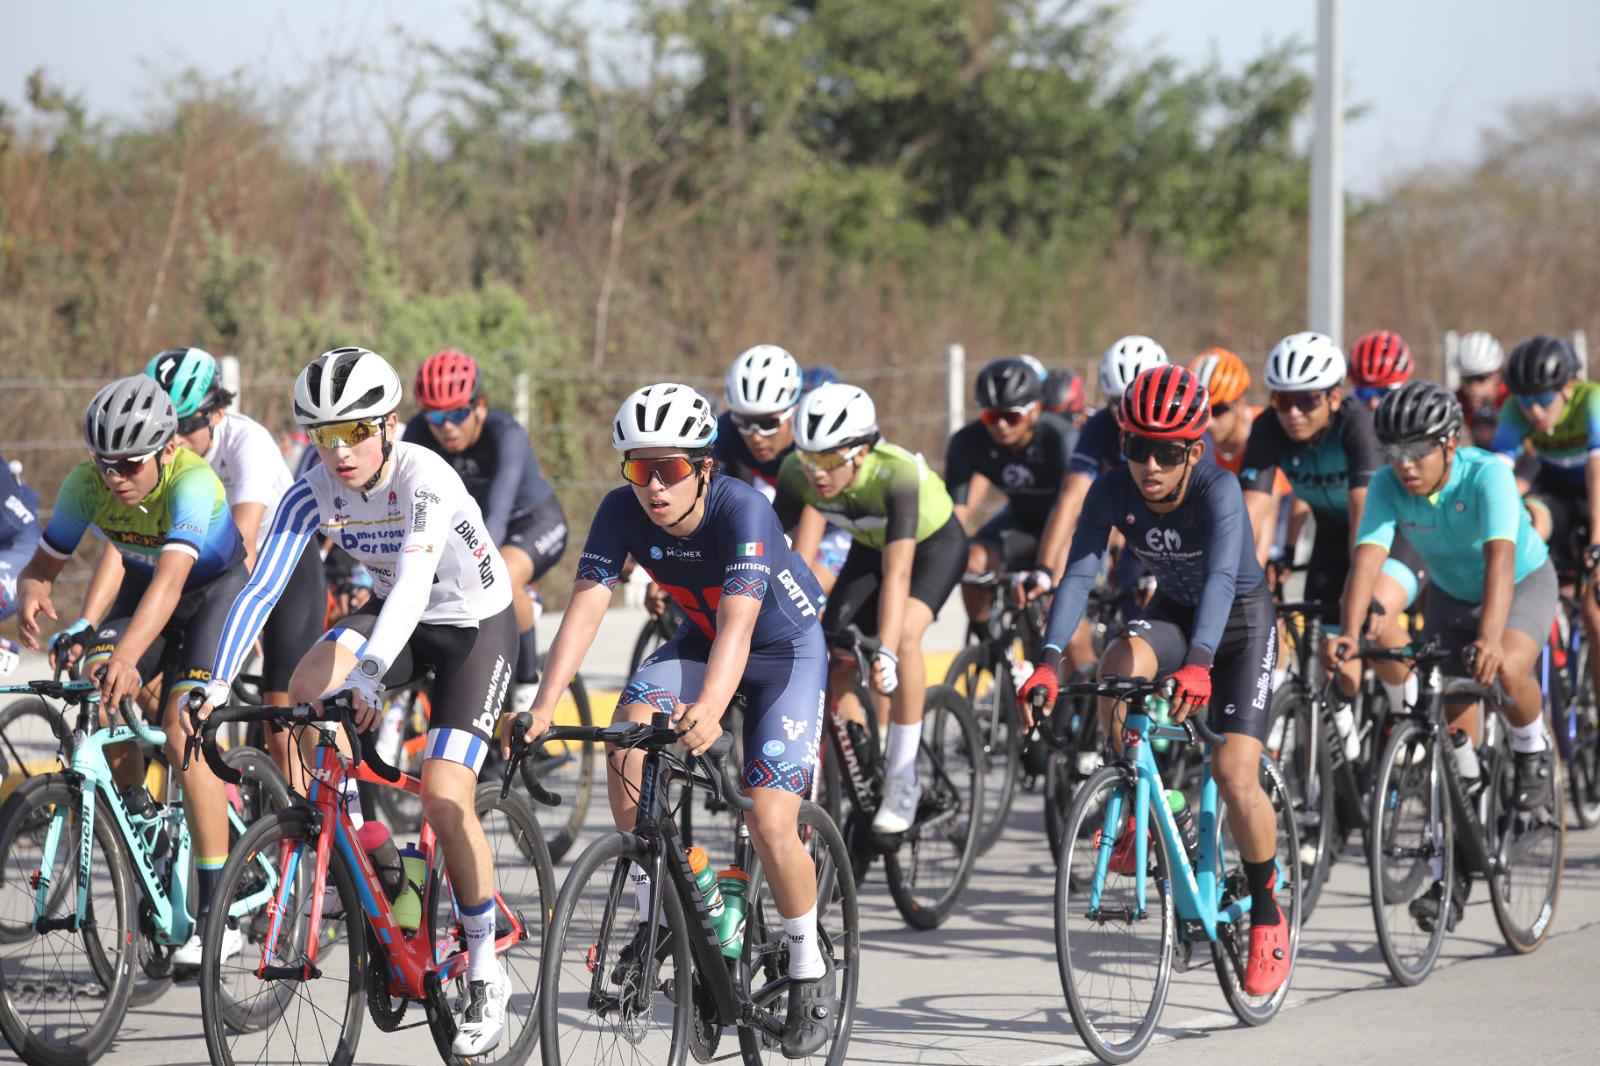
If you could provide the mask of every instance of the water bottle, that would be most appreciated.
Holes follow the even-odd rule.
[[[1346,761],[1353,762],[1360,756],[1360,738],[1356,729],[1352,705],[1348,700],[1335,699],[1332,717],[1337,734],[1342,744]]]
[[[1477,786],[1481,773],[1481,766],[1474,746],[1469,735],[1463,729],[1451,728],[1449,732],[1457,767],[1465,790],[1471,792]]]
[[[405,866],[397,849],[390,837],[387,827],[380,822],[365,822],[356,832],[357,842],[369,856],[387,897],[394,904],[407,895],[414,897]],[[414,908],[420,924],[420,901],[414,898],[407,904],[407,909]],[[398,925],[399,913],[396,909],[396,919]]]
[[[748,875],[736,867],[723,869],[718,875],[718,884],[725,907],[723,919],[717,930],[722,944],[722,954],[729,958],[736,958],[741,954],[748,902]]]
[[[421,925],[423,896],[427,885],[428,873],[426,858],[414,844],[409,844],[399,851],[410,890],[395,900],[393,905],[397,922],[406,934],[414,933]]]
[[[1192,810],[1189,808],[1186,795],[1180,790],[1167,790],[1166,800],[1180,834],[1191,866],[1195,864],[1198,844],[1198,832]]]
[[[725,912],[725,901],[719,890],[718,878],[709,868],[709,860],[705,851],[698,847],[690,847],[688,851],[688,860],[693,879],[705,902],[708,916],[714,929],[720,931]]]

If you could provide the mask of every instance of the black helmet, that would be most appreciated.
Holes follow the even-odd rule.
[[[1374,417],[1374,429],[1379,440],[1384,444],[1396,444],[1430,439],[1439,440],[1456,435],[1462,420],[1462,410],[1455,396],[1443,386],[1426,380],[1416,379],[1386,393],[1379,404]]]
[[[1576,353],[1565,339],[1550,335],[1537,335],[1521,342],[1511,352],[1505,368],[1505,381],[1511,393],[1527,395],[1561,388],[1578,375],[1579,363]]]
[[[996,409],[1022,408],[1039,400],[1043,386],[1038,373],[1023,360],[1015,356],[993,360],[980,371],[976,384],[976,394],[979,405],[985,408]]]

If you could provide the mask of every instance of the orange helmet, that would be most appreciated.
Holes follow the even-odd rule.
[[[1249,372],[1243,360],[1231,350],[1214,346],[1201,353],[1190,363],[1190,368],[1206,388],[1213,404],[1231,404],[1242,398],[1249,388],[1251,380]]]

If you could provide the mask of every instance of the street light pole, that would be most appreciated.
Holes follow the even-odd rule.
[[[1308,300],[1308,325],[1312,330],[1323,332],[1341,345],[1344,314],[1344,210],[1341,159],[1342,107],[1340,49],[1340,0],[1317,0],[1317,56],[1314,93],[1314,135],[1312,155],[1311,206]]]

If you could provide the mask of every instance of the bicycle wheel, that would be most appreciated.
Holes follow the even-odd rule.
[[[1248,946],[1247,927],[1238,922],[1227,927],[1223,937],[1211,943],[1213,964],[1222,992],[1234,1014],[1247,1025],[1258,1026],[1272,1020],[1287,998],[1293,979],[1304,913],[1303,872],[1297,859],[1301,852],[1295,816],[1294,797],[1277,764],[1264,753],[1260,781],[1273,808],[1277,824],[1276,859],[1278,878],[1273,890],[1285,922],[1289,923],[1289,975],[1273,994],[1257,997],[1248,995],[1241,986],[1246,967]],[[1228,873],[1223,900],[1224,907],[1249,894],[1236,846],[1230,844],[1230,850],[1224,851]]]
[[[1119,765],[1098,769],[1078,791],[1067,817],[1057,865],[1054,910],[1057,965],[1068,1008],[1080,1038],[1097,1057],[1107,1063],[1125,1063],[1141,1053],[1156,1031],[1171,976],[1176,924],[1166,856],[1154,837],[1149,850],[1152,871],[1147,875],[1143,900],[1137,895],[1135,874],[1105,870],[1096,908],[1090,908],[1097,862],[1103,850],[1108,854],[1112,842],[1099,842],[1109,813],[1115,813],[1118,823],[1129,822],[1135,794],[1131,773]],[[1159,817],[1152,804],[1150,819]],[[1106,830],[1113,842],[1118,832]]]
[[[1559,900],[1565,844],[1564,797],[1560,759],[1552,757],[1552,769],[1556,776],[1552,782],[1551,803],[1539,811],[1518,812],[1514,798],[1513,760],[1510,751],[1501,747],[1491,779],[1487,819],[1491,849],[1490,898],[1496,920],[1508,948],[1519,954],[1531,953],[1541,946],[1552,927]],[[1547,727],[1545,740],[1554,747]]]
[[[512,791],[502,798],[500,784],[484,781],[476,791],[476,809],[488,841],[499,901],[495,934],[497,942],[511,932],[510,916],[515,916],[523,931],[523,937],[498,953],[511,981],[501,1044],[487,1057],[474,1058],[474,1066],[515,1066],[527,1060],[538,1037],[537,995],[540,962],[547,927],[544,919],[556,902],[555,876],[543,834],[527,799]],[[428,913],[435,958],[444,960],[466,948],[459,917],[441,849],[435,852],[435,868],[429,883]],[[457,1001],[466,995],[465,973],[443,984],[447,997]],[[436,1039],[441,1030],[435,1022]]]
[[[33,777],[59,770],[63,764],[59,754],[63,740],[68,739],[69,729],[60,712],[41,698],[24,698],[13,701],[0,710],[0,800],[4,800],[23,782]]]
[[[1600,823],[1600,714],[1588,668],[1589,652],[1585,644],[1580,650],[1576,668],[1579,685],[1568,712],[1572,717],[1572,757],[1566,768],[1571,791],[1573,813],[1579,828],[1590,828]]]
[[[938,927],[949,915],[964,890],[977,853],[978,833],[983,820],[985,773],[982,736],[965,700],[950,686],[938,685],[928,688],[917,764],[922,790],[915,821],[897,847],[884,853],[886,878],[892,898],[908,926],[925,930]]]
[[[1274,693],[1269,708],[1267,755],[1273,760],[1287,790],[1298,835],[1297,868],[1301,894],[1299,913],[1302,921],[1313,911],[1331,866],[1335,823],[1334,796],[1330,759],[1310,694],[1297,682],[1290,681]]]
[[[546,942],[540,973],[539,1014],[543,1066],[604,1063],[682,1064],[688,1051],[692,1016],[689,929],[679,896],[668,881],[661,912],[667,927],[660,931],[653,960],[639,960],[632,949],[638,924],[634,891],[627,874],[634,867],[650,869],[652,858],[636,836],[615,832],[590,844],[576,860],[561,889]]]
[[[0,806],[0,925],[27,936],[7,936],[0,944],[0,1031],[20,1059],[35,1066],[78,1066],[93,1062],[110,1050],[127,1010],[131,984],[136,907],[131,868],[103,806],[98,807],[93,828],[88,885],[82,884],[79,866],[83,821],[80,789],[58,774],[34,777]],[[44,916],[46,922],[76,919],[79,891],[87,892],[81,927],[36,932],[35,873],[49,879]]]
[[[1415,985],[1427,976],[1437,959],[1450,923],[1447,919],[1454,877],[1454,826],[1437,744],[1412,720],[1398,720],[1377,765],[1369,822],[1376,842],[1369,853],[1371,901],[1380,948],[1391,974],[1401,985]],[[1430,921],[1412,916],[1412,904],[1437,890],[1439,917]]]
[[[997,673],[989,645],[968,645],[957,655],[946,674],[945,683],[967,700],[973,712],[983,744],[985,759],[984,815],[978,834],[979,853],[986,852],[1000,835],[1008,818],[1021,772],[1021,737],[1009,663],[1002,659]]]
[[[208,1053],[214,1066],[326,1063],[343,1066],[353,1061],[365,1011],[367,933],[365,921],[324,920],[321,930],[311,928],[309,901],[315,888],[316,842],[310,831],[312,811],[302,806],[271,813],[251,827],[232,849],[220,875],[214,901],[229,901],[227,906],[212,905],[202,931],[201,1010]],[[355,879],[340,849],[330,855],[327,883],[337,894],[325,894],[325,907],[335,906],[348,915],[362,913]],[[242,950],[225,959],[220,951],[230,926],[242,936]],[[295,972],[295,976],[261,978],[256,972],[263,964]],[[314,940],[317,948],[313,977],[298,977],[312,961],[308,952]]]
[[[548,845],[552,860],[559,862],[573,846],[587,816],[600,756],[593,741],[544,742],[523,764],[523,773],[534,773],[542,784],[563,798],[559,807],[534,806]],[[564,697],[557,705],[556,720],[562,724],[574,724],[589,728],[593,725],[590,703],[583,678],[575,675]]]
[[[740,1027],[737,1034],[746,1065],[798,1061],[840,1066],[846,1061],[859,982],[860,933],[858,904],[848,851],[837,825],[815,804],[803,803],[798,816],[799,831],[816,866],[818,939],[823,953],[833,961],[839,1008],[832,1040],[801,1060],[784,1059],[779,1042],[756,1029]],[[781,1018],[787,1014],[788,947],[781,916],[758,862],[750,877],[744,947],[746,992],[758,1006]]]

